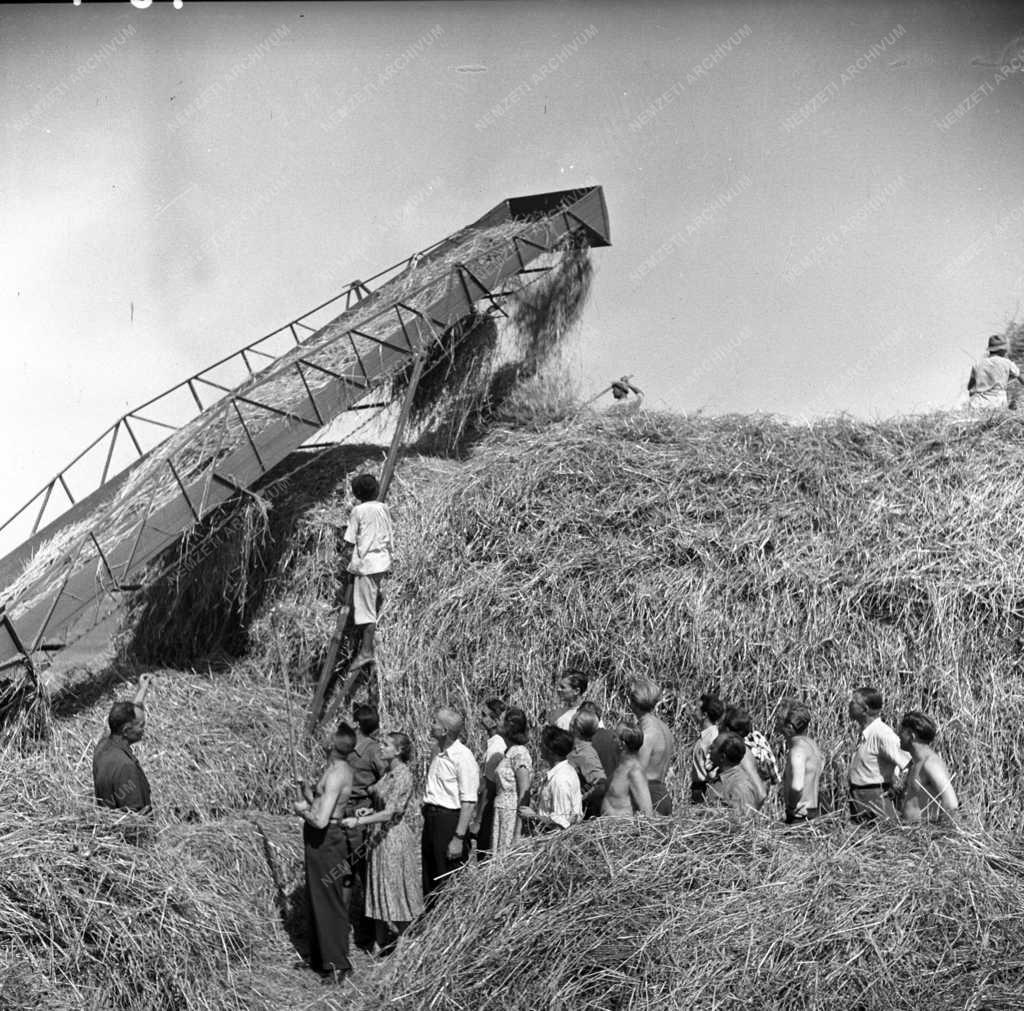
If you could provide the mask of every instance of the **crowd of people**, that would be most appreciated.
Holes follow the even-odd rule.
[[[695,710],[700,724],[696,740],[682,746],[656,711],[662,689],[650,679],[638,678],[629,685],[627,699],[632,718],[607,729],[598,706],[587,698],[587,675],[569,670],[557,683],[558,708],[532,723],[526,711],[494,696],[484,699],[475,718],[488,737],[479,759],[465,742],[465,717],[447,706],[433,713],[431,758],[421,791],[409,765],[413,752],[412,736],[401,732],[380,733],[378,708],[367,703],[353,707],[353,725],[342,723],[331,733],[326,766],[315,784],[300,780],[294,810],[303,820],[304,865],[309,902],[309,966],[331,982],[350,973],[349,939],[364,950],[387,954],[410,923],[428,911],[435,895],[468,859],[496,859],[527,837],[562,831],[591,818],[670,818],[674,807],[668,774],[689,775],[689,804],[724,806],[742,818],[760,812],[776,786],[787,826],[811,822],[821,814],[819,799],[826,759],[809,731],[812,715],[806,703],[790,698],[779,703],[774,729],[780,752],[753,725],[748,711],[705,693]],[[946,763],[933,747],[938,728],[924,712],[906,712],[895,729],[882,720],[883,698],[875,687],[860,687],[849,695],[849,717],[860,733],[848,765],[849,817],[856,823],[902,820],[912,823],[952,818],[959,804]],[[97,744],[93,757],[94,790],[100,805],[145,813],[151,810],[151,787],[131,747],[143,737],[149,677],[143,674],[134,700],[115,702],[108,715],[109,735]],[[407,815],[418,804],[423,825],[417,840]]]
[[[497,859],[525,837],[564,831],[589,818],[671,818],[675,807],[668,779],[673,768],[689,772],[689,803],[725,806],[743,818],[760,811],[777,786],[786,825],[806,824],[820,815],[819,793],[825,764],[821,748],[808,733],[813,715],[801,700],[782,700],[773,731],[782,744],[779,756],[745,709],[707,693],[699,698],[699,736],[680,753],[680,743],[657,712],[663,689],[649,678],[634,679],[626,692],[630,718],[606,728],[599,705],[587,697],[587,673],[567,669],[556,683],[557,706],[532,721],[527,711],[495,696],[483,699],[475,718],[488,737],[479,761],[465,741],[465,716],[453,707],[438,708],[431,723],[432,753],[420,794],[410,767],[413,739],[405,732],[380,733],[378,708],[368,703],[354,706],[351,725],[344,721],[331,733],[326,766],[315,784],[299,779],[293,811],[303,819],[304,864],[309,903],[309,966],[331,982],[350,973],[349,938],[366,951],[390,952],[410,922],[428,912],[437,893],[469,859]],[[883,698],[875,687],[860,687],[850,694],[849,717],[861,732],[848,769],[850,819],[858,823],[900,818],[913,822],[953,816],[959,803],[944,761],[933,749],[936,723],[922,712],[906,712],[896,731],[881,719]],[[376,501],[377,481],[369,474],[352,481],[356,504],[345,532],[359,646],[352,667],[372,664],[382,576],[390,569],[393,528],[385,505]],[[131,747],[143,737],[149,676],[143,675],[135,699],[114,703],[107,720],[111,734],[96,746],[93,765],[95,796],[102,805],[142,812],[151,810],[150,786]],[[422,825],[418,843],[407,816],[418,802]]]
[[[647,678],[631,682],[627,698],[633,718],[606,729],[598,705],[586,698],[587,676],[572,670],[557,683],[561,712],[543,715],[533,727],[525,710],[496,697],[484,698],[476,717],[488,738],[478,759],[465,742],[465,716],[451,707],[436,710],[431,727],[432,753],[419,801],[422,819],[419,847],[405,819],[415,792],[409,768],[410,738],[405,734],[385,735],[377,746],[388,771],[366,787],[367,807],[352,793],[359,771],[371,767],[372,744],[353,769],[357,740],[372,741],[378,713],[369,705],[356,709],[357,731],[344,724],[336,729],[327,769],[312,791],[305,785],[295,809],[305,820],[306,868],[314,943],[310,965],[330,979],[350,971],[347,947],[350,910],[356,944],[361,943],[358,922],[370,918],[379,952],[389,952],[412,919],[428,911],[438,892],[469,859],[496,859],[527,837],[562,831],[590,818],[672,817],[674,800],[665,783],[671,767],[683,765],[690,776],[689,803],[724,806],[744,818],[762,810],[773,788],[778,787],[785,824],[809,823],[820,815],[819,790],[825,765],[821,748],[808,733],[812,714],[803,702],[786,698],[779,707],[774,732],[781,746],[778,756],[767,737],[752,727],[749,712],[707,693],[700,698],[700,735],[681,752],[672,732],[655,711],[662,690]],[[959,806],[944,760],[932,748],[937,726],[926,714],[905,713],[896,731],[881,719],[882,697],[874,687],[861,687],[851,693],[848,714],[860,733],[849,763],[849,815],[855,823],[901,819],[911,822],[951,817]]]

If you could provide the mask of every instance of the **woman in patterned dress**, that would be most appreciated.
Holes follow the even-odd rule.
[[[390,766],[383,778],[369,788],[377,809],[374,813],[344,819],[342,825],[372,825],[378,827],[368,841],[370,848],[366,900],[366,915],[374,920],[377,943],[382,953],[389,953],[411,921],[423,912],[423,896],[416,840],[404,817],[414,790],[413,777],[408,765],[412,749],[410,738],[402,733],[389,733],[381,741],[380,756]]]
[[[509,849],[520,834],[520,821],[517,809],[527,802],[532,778],[532,758],[525,745],[528,740],[528,724],[525,712],[517,708],[510,708],[505,711],[499,730],[507,745],[506,751],[495,771],[497,786],[494,802],[494,825],[492,841],[493,853],[497,855]]]

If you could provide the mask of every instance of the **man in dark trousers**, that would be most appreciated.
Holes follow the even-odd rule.
[[[151,812],[151,796],[149,782],[131,748],[144,734],[146,716],[144,703],[151,683],[151,674],[141,674],[135,698],[131,701],[118,701],[113,704],[108,716],[109,736],[102,739],[95,747],[93,757],[93,777],[96,800],[102,806],[144,813]]]
[[[309,901],[310,967],[325,977],[326,982],[342,982],[351,970],[348,954],[349,936],[349,908],[352,879],[347,830],[340,825],[354,781],[348,758],[356,744],[355,732],[347,723],[340,723],[331,740],[327,767],[313,791],[304,780],[297,781],[301,796],[292,809],[304,819],[303,835],[306,883]]]
[[[479,786],[479,772],[476,760],[469,748],[459,740],[464,724],[463,714],[449,708],[441,708],[435,714],[430,733],[437,746],[428,770],[423,801],[423,822],[421,852],[423,893],[428,902],[432,893],[446,882],[449,874],[465,862],[467,855],[466,835],[475,809]]]

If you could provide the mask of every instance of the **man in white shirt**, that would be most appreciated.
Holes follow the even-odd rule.
[[[557,727],[549,725],[543,728],[541,736],[541,754],[550,767],[535,808],[527,806],[520,807],[520,815],[524,820],[531,821],[544,829],[559,828],[563,829],[582,820],[582,802],[579,775],[568,759],[573,749],[574,741],[572,734]]]
[[[892,794],[894,784],[910,763],[912,757],[901,749],[898,734],[880,718],[883,701],[881,693],[875,687],[861,687],[852,692],[849,704],[849,717],[862,730],[849,767],[850,804],[851,820],[860,823],[879,819],[894,820],[896,815]]]
[[[479,787],[479,773],[476,760],[468,747],[459,740],[464,724],[463,714],[449,708],[441,708],[435,714],[430,733],[436,743],[437,750],[429,766],[422,806],[423,824],[421,845],[423,893],[426,898],[447,880],[447,876],[466,861],[466,837],[476,803]]]

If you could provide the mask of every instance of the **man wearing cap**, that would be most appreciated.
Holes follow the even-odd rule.
[[[133,701],[118,701],[113,704],[108,717],[109,735],[97,743],[93,756],[93,775],[96,800],[102,806],[144,813],[151,812],[150,786],[138,760],[132,752],[131,746],[143,738],[146,717],[144,703],[151,681],[151,675],[141,674],[138,689]]]
[[[644,397],[643,391],[632,382],[630,376],[624,376],[612,382],[610,388],[616,402],[609,410],[615,413],[634,413],[641,410]],[[634,395],[633,399],[629,401],[630,394]]]
[[[1021,375],[1017,365],[1007,357],[1008,347],[1007,339],[999,335],[992,335],[988,340],[988,356],[976,364],[972,369],[968,384],[969,408],[973,410],[982,410],[1008,407],[1007,387],[1012,380],[1021,381]]]

